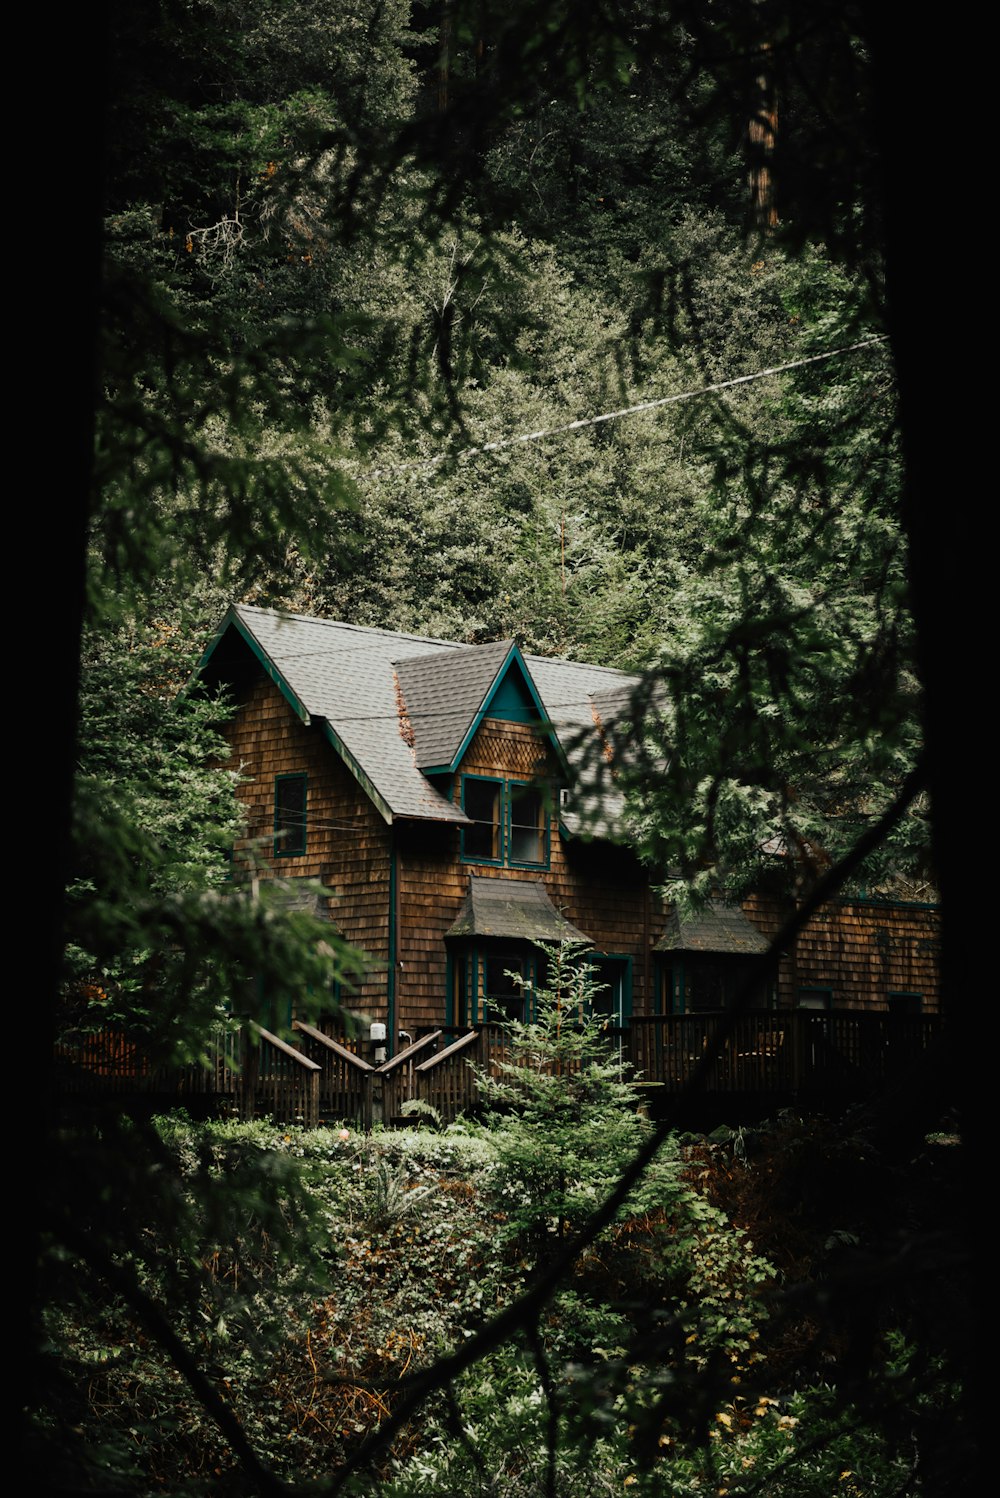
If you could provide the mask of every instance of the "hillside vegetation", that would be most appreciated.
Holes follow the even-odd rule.
[[[888,117],[875,8],[687,3],[454,0],[133,0],[108,6],[98,391],[84,567],[78,732],[72,672],[52,672],[75,781],[71,810],[54,778],[55,812],[69,823],[61,983],[40,1001],[41,1113],[25,1251],[38,1272],[28,1365],[35,1487],[60,1492],[286,1491],[533,1493],[960,1494],[970,1486],[969,1439],[953,1392],[973,1339],[966,1217],[951,1196],[960,1148],[925,1142],[959,1092],[949,1076],[837,1131],[787,1121],[762,1140],[693,1152],[675,1142],[642,1174],[650,1136],[629,1106],[597,1113],[586,1154],[564,1115],[539,1099],[504,1100],[491,1126],[365,1139],[168,1119],[154,1127],[109,1111],[47,1106],[44,1061],[59,1026],[136,1025],[156,1063],[197,1060],[208,1028],[254,986],[277,1009],[320,1002],[358,963],[326,921],[221,893],[238,815],[215,727],[229,709],[182,688],[230,598],[473,641],[499,639],[644,673],[628,765],[640,855],[682,897],[752,882],[763,842],[780,837],[795,891],[849,876],[870,891],[926,896],[966,812],[932,760],[962,720],[948,644],[959,608],[927,617],[938,591],[940,519],[928,526],[924,466],[901,461],[925,433],[901,415],[887,321],[907,285],[889,276],[884,199],[899,187],[873,142]],[[633,1188],[598,1231],[600,1202],[634,1168]],[[648,696],[670,703],[664,728],[643,720]],[[953,1013],[981,987],[951,982]]]

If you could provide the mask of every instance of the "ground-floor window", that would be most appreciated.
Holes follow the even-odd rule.
[[[597,988],[592,1001],[592,1011],[606,1020],[610,1028],[617,1030],[625,1029],[631,1014],[632,1000],[632,958],[627,956],[597,955],[590,959],[595,970],[593,977]]]
[[[528,942],[483,941],[457,944],[449,951],[451,1024],[460,1029],[476,1024],[517,1020],[529,1023],[535,1016],[534,990],[544,979],[544,956]]]
[[[729,1009],[743,992],[748,980],[754,977],[754,966],[741,956],[675,954],[670,963],[662,963],[659,968],[658,994],[658,1012],[665,1014],[683,1014],[716,1012]],[[754,980],[754,989],[750,1003],[750,1008],[772,1008],[774,1001],[774,984],[766,978]]]

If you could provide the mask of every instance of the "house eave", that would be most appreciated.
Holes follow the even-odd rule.
[[[304,726],[311,726],[312,717],[289,683],[237,612],[235,606],[231,606],[217,631],[203,653],[185,689],[189,689],[203,674],[205,669],[228,630],[233,628],[246,645],[269,678],[276,686]]]

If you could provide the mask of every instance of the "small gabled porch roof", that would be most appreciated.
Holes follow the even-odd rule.
[[[593,942],[561,914],[553,904],[541,880],[519,880],[470,874],[468,890],[458,917],[446,934],[446,938],[490,937],[557,943],[581,942],[593,946]]]
[[[764,954],[769,948],[768,940],[750,920],[739,906],[720,900],[712,900],[703,908],[682,914],[674,907],[668,913],[664,932],[652,949],[659,952],[697,953],[717,955],[752,956]]]

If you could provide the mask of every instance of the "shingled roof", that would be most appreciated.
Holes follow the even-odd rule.
[[[624,672],[551,658],[521,655],[512,641],[477,646],[235,604],[228,612],[200,662],[197,673],[210,679],[226,674],[221,661],[234,634],[244,642],[305,724],[316,722],[385,817],[467,823],[465,814],[437,790],[421,771],[454,765],[514,656],[538,707],[542,730],[550,733],[559,758],[565,757],[581,787],[578,808],[562,815],[567,830],[609,833],[621,810],[621,798],[610,783],[606,763],[594,754],[596,728],[602,715],[596,715],[591,698],[623,700],[636,681]]]
[[[561,943],[580,942],[593,946],[593,942],[569,922],[554,906],[541,880],[519,880],[470,874],[468,891],[457,919],[447,933],[447,937],[492,937]]]
[[[683,915],[675,908],[668,913],[664,934],[654,945],[653,951],[672,951],[726,955],[757,955],[768,951],[769,942],[738,906],[721,901],[711,901],[703,908]]]
[[[455,768],[472,726],[498,683],[516,648],[511,640],[487,644],[458,648],[446,653],[397,661],[395,666],[408,717],[414,729],[416,761],[421,772]]]

